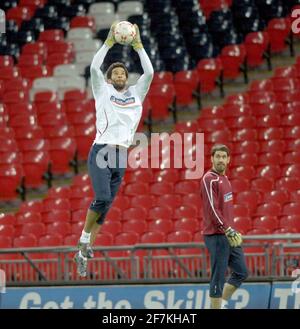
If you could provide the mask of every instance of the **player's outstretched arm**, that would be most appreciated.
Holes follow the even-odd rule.
[[[138,80],[136,85],[136,89],[142,101],[143,101],[149,89],[151,82],[152,81],[154,72],[153,67],[149,58],[144,48],[142,43],[138,26],[134,24],[136,31],[136,35],[134,39],[131,44],[134,49],[138,54],[140,58],[141,63],[143,70],[143,74]]]
[[[103,74],[100,68],[109,49],[115,44],[115,40],[113,34],[114,26],[115,28],[116,23],[113,23],[111,27],[107,37],[104,43],[100,49],[98,50],[93,58],[90,68],[92,87],[93,93],[96,98],[98,96],[105,81],[104,75]]]

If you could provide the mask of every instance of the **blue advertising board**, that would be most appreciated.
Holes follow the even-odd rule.
[[[109,286],[91,286],[47,287],[6,288],[6,293],[2,295],[2,308],[23,309],[128,309],[200,309],[209,308],[209,284],[157,284],[155,285],[131,285]],[[228,308],[255,308],[264,309],[268,308],[271,289],[270,283],[244,283],[242,287],[235,292],[229,303]]]
[[[300,289],[296,287],[295,288],[296,281],[292,281],[294,282],[277,282],[273,283],[272,287],[270,304],[270,308],[273,309],[300,309]]]

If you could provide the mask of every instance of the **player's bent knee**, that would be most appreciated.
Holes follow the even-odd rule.
[[[100,214],[104,213],[104,212],[109,204],[111,203],[111,200],[99,200],[95,199],[91,204],[89,208],[90,209]]]

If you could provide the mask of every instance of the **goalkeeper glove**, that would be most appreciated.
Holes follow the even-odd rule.
[[[110,49],[116,42],[116,41],[114,37],[114,30],[117,23],[116,22],[112,24],[110,28],[109,32],[105,41],[105,43]]]
[[[140,35],[139,29],[137,25],[135,23],[134,26],[136,31],[136,35],[135,37],[131,43],[132,46],[135,51],[136,51],[143,48],[143,46]]]
[[[230,227],[229,227],[225,230],[225,234],[231,247],[237,247],[241,245],[242,243],[242,235],[237,231],[236,231]]]

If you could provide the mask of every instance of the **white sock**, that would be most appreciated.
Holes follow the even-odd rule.
[[[88,259],[84,256],[82,254],[81,250],[79,250],[79,256],[85,259],[85,260]]]
[[[227,309],[228,307],[228,301],[227,301],[224,299],[222,299],[221,305],[221,309]]]
[[[90,243],[90,239],[91,233],[88,233],[83,230],[80,238],[80,242],[85,243]]]

